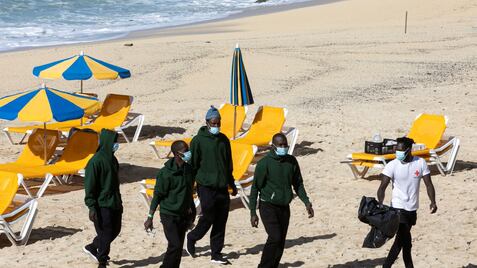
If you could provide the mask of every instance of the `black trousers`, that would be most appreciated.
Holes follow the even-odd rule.
[[[229,211],[230,199],[229,194],[227,189],[214,189],[202,186],[198,186],[197,191],[200,201],[202,213],[195,228],[188,234],[187,238],[192,241],[197,241],[203,238],[212,226],[212,229],[210,235],[210,244],[212,256],[212,259],[220,257],[222,250],[224,246],[225,232]]]
[[[110,245],[119,234],[121,230],[122,212],[121,210],[115,210],[108,208],[99,208],[97,211],[97,219],[94,224],[97,235],[90,246],[97,251],[97,258],[100,263],[106,263],[109,259]]]
[[[417,216],[416,211],[412,211],[400,210],[400,225],[393,244],[382,268],[389,268],[393,265],[399,254],[402,248],[403,256],[403,260],[406,268],[414,268],[411,254],[412,242],[411,229],[414,224],[415,226]]]
[[[187,218],[183,217],[168,215],[164,214],[160,214],[161,222],[163,226],[164,233],[168,242],[168,246],[161,267],[166,268],[179,268],[181,260],[184,240],[187,227]]]
[[[260,202],[259,208],[260,216],[268,236],[266,243],[263,250],[260,263],[257,267],[264,268],[273,268],[278,267],[282,256],[283,255],[290,216],[290,210],[289,206],[279,206],[264,202]]]

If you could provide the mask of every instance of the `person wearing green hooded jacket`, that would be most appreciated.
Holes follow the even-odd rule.
[[[149,214],[144,224],[146,231],[153,229],[153,215],[160,204],[160,217],[164,233],[168,242],[168,246],[161,267],[168,268],[179,268],[181,260],[184,240],[186,231],[188,226],[195,216],[195,206],[193,200],[193,192],[195,171],[189,163],[191,157],[191,153],[188,149],[188,145],[183,141],[176,141],[170,146],[174,157],[168,160],[160,170],[156,178],[156,182],[154,190],[153,198],[151,202]]]
[[[218,110],[212,106],[208,111],[206,115],[206,126],[201,127],[197,135],[191,140],[191,150],[192,156],[191,163],[197,173],[196,175],[197,191],[200,201],[202,214],[196,226],[187,236],[187,243],[186,250],[193,258],[195,255],[195,243],[204,237],[211,227],[210,239],[211,253],[211,262],[218,264],[228,264],[229,262],[223,257],[221,252],[224,246],[225,232],[229,211],[230,198],[228,190],[229,186],[232,190],[233,197],[238,193],[232,173],[233,167],[230,141],[224,134],[220,133],[221,118]]]
[[[83,250],[102,267],[106,266],[109,259],[110,246],[113,241],[119,234],[121,230],[121,223],[123,210],[118,175],[119,165],[114,153],[119,147],[117,140],[118,136],[116,132],[107,129],[103,129],[100,134],[99,141],[99,146],[95,155],[91,158],[86,167],[84,183],[85,189],[85,203],[89,210],[89,218],[94,224],[97,235],[92,242],[84,247]]]
[[[299,164],[294,156],[287,154],[288,150],[288,144],[285,134],[278,133],[273,136],[272,143],[272,150],[263,158],[257,163],[254,175],[254,180],[251,190],[250,199],[251,223],[252,227],[258,227],[259,220],[256,212],[258,193],[260,198],[259,209],[261,218],[268,236],[266,243],[263,249],[260,263],[258,267],[274,268],[279,266],[280,260],[283,254],[290,217],[290,209],[289,204],[293,198],[292,187],[305,205],[309,218],[314,217],[314,211],[305,190]]]

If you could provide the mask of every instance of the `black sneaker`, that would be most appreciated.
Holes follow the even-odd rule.
[[[211,263],[223,265],[227,265],[231,264],[227,259],[222,256],[216,256],[218,257],[214,257],[211,259]]]
[[[83,247],[83,251],[93,260],[97,263],[99,263],[97,257],[97,249],[95,248],[91,245],[87,245]]]
[[[195,241],[190,240],[192,239],[187,238],[186,252],[192,257],[195,258],[196,254],[195,256],[196,250],[195,245]]]

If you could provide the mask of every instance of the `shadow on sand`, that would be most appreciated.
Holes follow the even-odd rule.
[[[133,165],[128,163],[120,163],[120,168],[119,177],[121,184],[125,183],[129,183],[138,182],[146,178],[155,178],[160,168]]]
[[[302,142],[295,145],[295,149],[294,150],[293,155],[298,156],[304,156],[309,155],[316,154],[319,152],[323,152],[323,149],[319,148],[313,148],[310,146],[314,144],[314,142],[306,141],[302,141]]]
[[[185,133],[186,129],[181,127],[156,126],[148,125],[143,125],[140,135],[138,139],[139,141],[158,137],[162,139],[165,135],[172,134],[181,134]],[[124,130],[125,134],[129,137],[133,137],[136,130],[135,126],[131,127],[129,127]],[[121,138],[121,142],[125,142],[123,138]]]
[[[385,260],[385,258],[377,258],[379,259],[375,259],[357,260],[351,261],[341,264],[330,265],[327,267],[332,268],[368,268],[381,267]]]
[[[33,244],[39,241],[48,240],[53,240],[68,236],[70,236],[82,231],[81,229],[70,228],[66,227],[58,226],[47,226],[49,227],[34,229],[32,231],[30,237],[28,241],[28,245]],[[5,236],[2,236],[2,238],[0,241],[0,249],[6,247],[11,246],[11,244]]]

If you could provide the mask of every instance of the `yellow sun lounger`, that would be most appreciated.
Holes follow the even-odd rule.
[[[42,125],[32,125],[28,126],[5,127],[2,131],[8,140],[11,145],[23,143],[26,137],[31,134],[34,129],[42,129],[45,127]],[[79,126],[83,124],[87,124],[90,120],[90,119],[86,117],[82,119],[69,120],[62,122],[58,122],[46,124],[46,129],[51,130],[55,130],[66,129]],[[18,143],[14,143],[11,133],[21,134],[23,135],[21,139]]]
[[[247,208],[249,208],[249,199],[247,193],[249,193],[253,182],[253,171],[251,168],[251,164],[256,154],[258,149],[256,145],[243,144],[232,141],[231,144],[232,153],[233,169],[233,175],[235,180],[235,184],[237,188],[239,196],[243,204]]]
[[[273,136],[277,133],[281,132],[286,135],[289,143],[289,154],[293,153],[296,143],[298,135],[298,129],[284,127],[288,110],[285,108],[266,106],[260,106],[249,129],[236,139],[235,142],[254,145],[261,147],[267,146],[271,144]]]
[[[245,120],[248,107],[244,106],[236,106],[236,112],[234,111],[235,109],[233,105],[227,103],[223,104],[219,108],[219,112],[221,116],[221,132],[225,135],[231,140],[234,136],[234,127],[233,129],[234,121],[234,113],[236,113],[235,126],[235,136],[242,130],[242,126]],[[161,158],[157,147],[164,147],[169,148],[175,140],[158,140],[150,143],[150,147],[151,146],[155,154],[159,159]],[[189,144],[192,138],[183,138],[182,140]],[[170,151],[169,151],[166,157],[170,157]]]
[[[233,142],[231,142],[232,155],[233,167],[233,174],[239,195],[244,206],[248,208],[249,201],[247,196],[246,191],[250,189],[253,181],[253,171],[250,170],[250,166],[254,158],[257,151],[257,147],[253,145],[242,144]],[[140,191],[140,195],[146,206],[149,207],[151,201],[153,196],[154,188],[157,179],[146,179],[140,182],[142,188]],[[201,202],[195,195],[194,201],[197,207]]]
[[[51,130],[35,129],[30,136],[26,145],[24,146],[23,150],[15,162],[0,164],[0,171],[8,171],[16,173],[21,173],[21,168],[28,166],[38,166],[45,165],[45,138],[46,140],[46,160],[49,161],[55,152],[60,140],[60,131]]]
[[[75,127],[79,129],[90,129],[100,133],[102,129],[108,129],[116,131],[123,136],[128,143],[130,142],[124,131],[126,128],[131,127],[136,124],[137,126],[132,142],[136,142],[138,140],[144,121],[144,115],[136,113],[129,113],[133,100],[133,96],[114,94],[108,94],[104,101],[104,102],[98,116],[89,124]],[[62,128],[63,134],[66,136],[71,127]]]
[[[43,177],[47,174],[53,174],[56,184],[60,184],[67,183],[71,175],[84,175],[84,169],[91,158],[95,153],[98,147],[99,138],[96,132],[82,130],[78,130],[72,134],[67,143],[60,158],[55,163],[48,165],[22,167],[21,172],[25,178],[39,178]]]
[[[52,176],[48,175],[38,191],[36,196],[27,196],[18,194],[17,192],[20,185],[24,185],[22,175],[8,172],[0,172],[0,234],[4,233],[13,245],[25,245],[28,241],[37,212],[38,203],[37,199],[42,196],[46,188],[50,181]],[[24,219],[24,220],[20,230],[18,231],[15,224],[19,222]]]
[[[457,155],[460,145],[460,140],[455,137],[446,138],[443,136],[447,126],[448,118],[442,115],[420,114],[416,118],[407,136],[415,141],[416,144],[422,144],[426,148],[419,150],[413,151],[411,155],[422,157],[431,165],[436,165],[440,173],[444,176],[448,174],[452,174],[456,161]],[[370,168],[377,168],[382,169],[387,163],[395,158],[395,154],[378,155],[363,153],[353,153],[347,156],[347,160],[342,162],[349,165],[355,178],[364,178]],[[442,158],[445,154],[449,154],[446,165],[444,165]],[[360,171],[358,167],[362,168]]]

